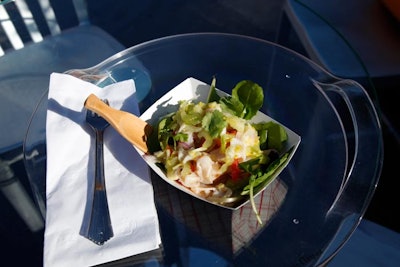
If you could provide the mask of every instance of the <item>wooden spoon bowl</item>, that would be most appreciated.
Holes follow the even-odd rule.
[[[153,130],[152,126],[138,117],[131,113],[115,109],[109,106],[102,101],[96,95],[92,94],[85,100],[84,107],[87,109],[92,111],[96,113],[105,119],[119,134],[136,147],[145,153],[148,153],[148,149],[147,142],[149,137]]]

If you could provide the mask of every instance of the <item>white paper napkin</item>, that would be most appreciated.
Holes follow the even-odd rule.
[[[120,259],[159,248],[161,242],[157,215],[153,197],[153,189],[150,179],[150,173],[146,164],[130,143],[125,140],[110,126],[104,133],[104,157],[107,195],[114,236],[100,247],[79,234],[82,225],[86,203],[88,187],[88,183],[93,183],[94,166],[88,166],[90,152],[93,147],[91,140],[93,132],[85,122],[86,111],[83,105],[85,100],[90,93],[94,93],[101,99],[107,98],[112,107],[130,112],[138,115],[139,111],[135,96],[135,86],[132,80],[125,81],[102,88],[66,74],[52,73],[50,79],[46,128],[47,146],[47,205],[46,224],[44,240],[44,266],[54,267],[59,266],[90,266]]]

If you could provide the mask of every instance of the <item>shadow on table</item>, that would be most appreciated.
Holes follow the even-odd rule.
[[[193,235],[188,238],[178,236],[172,237],[170,231],[162,233],[163,238],[184,238],[185,240],[176,241],[171,243],[187,244],[193,241],[194,246],[198,239],[206,248],[206,250],[212,250],[222,255],[228,259],[232,259],[248,248],[252,242],[265,228],[283,203],[287,192],[287,188],[283,181],[278,178],[273,181],[266,189],[256,196],[254,200],[263,224],[259,223],[253,210],[250,201],[239,208],[235,210],[220,207],[195,198],[171,186],[160,178],[153,174],[152,179],[158,211],[165,214],[176,224],[183,225],[187,232]],[[165,244],[170,244],[169,241]]]

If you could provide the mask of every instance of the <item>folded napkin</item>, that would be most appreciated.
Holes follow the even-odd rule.
[[[44,265],[53,267],[60,266],[91,266],[128,257],[134,255],[158,249],[161,243],[157,214],[155,207],[149,169],[144,161],[132,146],[115,131],[111,126],[106,129],[104,135],[104,164],[107,195],[114,236],[100,247],[79,234],[82,226],[88,194],[88,189],[94,181],[94,160],[90,157],[93,144],[94,133],[85,122],[86,110],[83,106],[85,100],[90,93],[94,93],[101,99],[108,98],[110,106],[139,115],[139,111],[135,96],[135,86],[132,80],[124,81],[102,88],[66,74],[53,73],[50,77],[50,81],[46,127],[47,149],[47,178],[46,182],[47,206],[46,223],[44,239]]]

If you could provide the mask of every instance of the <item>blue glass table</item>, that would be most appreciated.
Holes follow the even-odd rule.
[[[162,249],[109,264],[132,266],[191,266],[195,264],[215,266],[313,266],[326,264],[340,249],[357,227],[375,190],[382,166],[382,138],[378,116],[373,103],[364,88],[356,82],[335,77],[301,55],[271,42],[241,35],[210,33],[200,33],[171,36],[146,42],[125,50],[88,69],[72,70],[68,73],[101,86],[126,79],[134,79],[139,94],[140,108],[142,112],[163,94],[188,77],[206,81],[215,74],[218,78],[218,87],[228,92],[239,80],[248,79],[258,82],[264,89],[265,99],[263,111],[290,128],[302,137],[302,142],[292,161],[275,182],[256,198],[256,204],[264,206],[263,226],[257,223],[248,205],[236,211],[225,210],[198,200],[170,186],[153,174],[152,178],[163,243]],[[45,118],[48,98],[44,96],[33,117],[25,141],[26,168],[41,210],[45,215],[45,181],[46,159]]]

